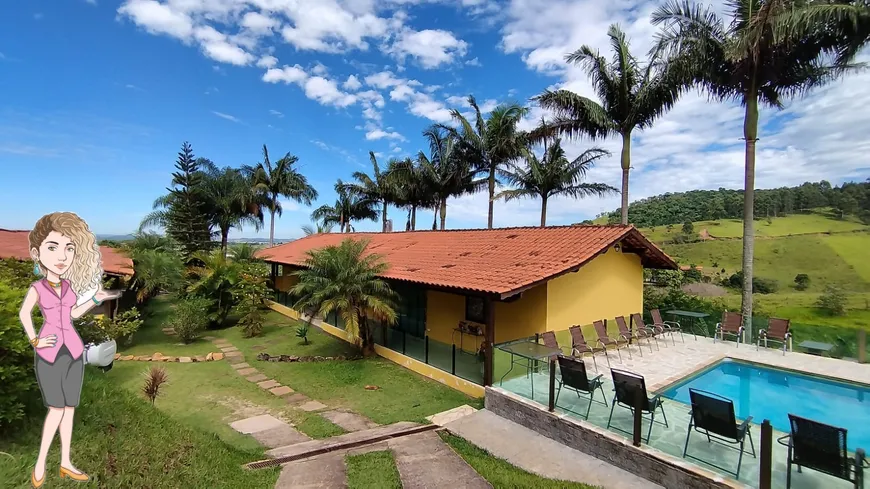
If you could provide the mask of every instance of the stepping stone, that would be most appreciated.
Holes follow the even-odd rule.
[[[208,336],[203,336],[203,339],[209,341],[213,341],[217,339],[217,338],[213,336],[207,335]]]
[[[250,366],[249,364],[245,362],[240,362],[242,363],[237,363],[231,366],[235,369],[249,368]]]
[[[297,404],[309,401],[311,399],[303,394],[297,392],[290,395],[284,397],[285,401],[290,404]]]
[[[212,353],[212,360],[216,361],[223,360],[224,358],[224,353],[216,352],[218,353]]]
[[[246,376],[251,375],[259,372],[258,371],[257,369],[252,367],[248,367],[250,368],[245,368],[236,370],[239,375]]]
[[[260,382],[259,381],[258,386],[264,389],[272,389],[278,387],[282,386],[281,385],[280,383],[274,380],[265,380],[267,381]]]
[[[271,393],[277,396],[282,396],[293,393],[295,391],[289,387],[285,386],[279,386],[271,389],[270,390]]]
[[[228,340],[224,339],[216,339],[212,341],[214,342],[213,343],[217,345],[218,344],[224,344],[232,346],[231,345],[231,344]]]
[[[289,425],[285,424],[281,426],[257,432],[251,434],[259,443],[270,449],[279,447],[288,446],[308,441],[310,441],[310,438]]]
[[[425,418],[433,424],[440,426],[443,426],[451,422],[478,411],[476,409],[468,405],[461,405],[461,406],[439,413],[429,416]]]
[[[259,374],[256,374],[245,378],[251,382],[257,383],[268,379],[267,375],[257,373]]]
[[[240,351],[239,350],[237,347],[232,346],[228,347],[219,348],[225,353],[232,352]]]
[[[333,410],[320,413],[319,415],[349,432],[359,431],[377,427],[379,425],[365,417],[353,412],[337,410]]]
[[[239,351],[234,351],[230,352],[225,352],[225,356],[228,357],[242,357],[244,356],[243,352]]]
[[[346,467],[343,454],[329,453],[323,455],[293,462],[284,465],[280,475],[275,485],[275,489],[323,488],[327,489],[331,488],[342,489],[347,488],[347,480]]]
[[[403,487],[408,489],[415,488],[426,488],[459,487],[470,489],[489,489],[493,487],[476,472],[433,431],[430,431],[393,439],[387,442],[393,451]]]
[[[278,428],[282,426],[288,426],[286,423],[270,415],[260,415],[253,417],[247,418],[230,423],[230,426],[235,430],[244,434],[250,434],[270,429]]]
[[[226,361],[231,364],[236,364],[244,362],[244,357],[241,356],[235,357],[226,356]]]
[[[303,410],[309,412],[317,411],[328,407],[326,405],[315,400],[310,400],[298,406]]]
[[[178,360],[181,363],[190,363],[193,361],[191,357],[179,357]]]

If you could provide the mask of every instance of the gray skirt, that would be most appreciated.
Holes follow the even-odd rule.
[[[79,405],[84,371],[84,353],[75,360],[64,344],[60,349],[54,363],[49,363],[36,353],[35,358],[35,369],[37,380],[45,407],[59,408],[70,407],[75,407]]]

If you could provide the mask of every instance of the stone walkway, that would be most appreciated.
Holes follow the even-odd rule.
[[[487,451],[493,455],[527,471],[547,478],[585,483],[605,488],[622,489],[660,489],[662,487],[601,460],[557,442],[486,410],[480,410],[470,415],[448,422],[445,427],[450,431]]]
[[[433,431],[429,431],[404,437],[389,440],[388,445],[393,452],[402,483],[403,489],[429,489],[452,488],[481,489],[492,488],[491,484],[484,479],[441,439],[439,435]]]

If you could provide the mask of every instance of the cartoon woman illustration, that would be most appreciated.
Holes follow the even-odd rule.
[[[35,349],[35,371],[44,404],[48,410],[43,429],[40,448],[31,481],[35,488],[41,487],[45,479],[47,453],[55,435],[59,430],[61,447],[61,462],[59,475],[77,481],[89,481],[89,476],[76,468],[70,460],[70,448],[75,408],[79,404],[84,368],[84,345],[71,320],[81,317],[104,300],[118,298],[120,294],[102,290],[101,256],[94,236],[85,222],[76,214],[68,212],[56,212],[40,218],[29,235],[30,254],[35,263],[34,274],[45,276],[31,285],[23,302],[19,316],[27,335]],[[32,310],[38,304],[44,321],[37,335],[32,320]],[[78,297],[95,290],[92,299],[77,305]]]

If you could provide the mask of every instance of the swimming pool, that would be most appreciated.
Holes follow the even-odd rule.
[[[759,424],[765,419],[769,419],[775,429],[785,432],[790,432],[788,417],[789,413],[835,426],[846,428],[848,449],[852,451],[859,447],[870,450],[870,387],[830,380],[733,360],[725,359],[668,387],[661,393],[664,397],[691,405],[688,389],[693,388],[708,391],[730,399],[734,402],[736,415],[740,420],[753,415],[753,423]]]

